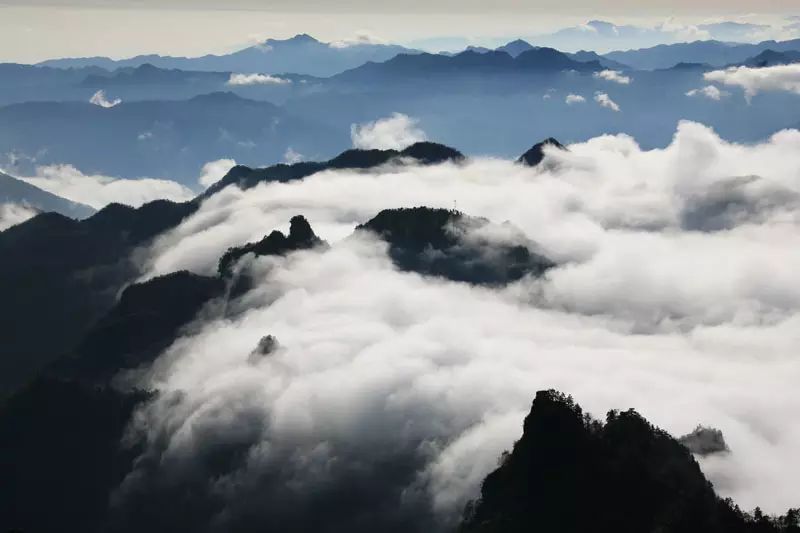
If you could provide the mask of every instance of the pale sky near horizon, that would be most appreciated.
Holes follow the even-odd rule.
[[[770,22],[786,16],[800,14],[799,0],[650,0],[642,8],[642,0],[541,0],[534,2],[514,0],[406,0],[402,3],[361,0],[344,0],[335,3],[318,0],[229,0],[221,10],[219,0],[0,0],[0,61],[35,62],[49,58],[100,55],[118,58],[144,53],[179,55],[197,55],[229,52],[268,38],[286,38],[299,33],[308,33],[324,41],[347,40],[358,34],[367,34],[378,40],[414,45],[425,39],[458,36],[473,44],[483,44],[492,39],[530,36],[596,19],[654,27],[667,21],[687,25],[723,20]]]

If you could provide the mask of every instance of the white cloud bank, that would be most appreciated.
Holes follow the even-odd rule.
[[[599,72],[595,72],[593,76],[598,79],[600,79],[624,85],[630,84],[632,80],[629,76],[623,75],[620,71],[610,70],[607,69]]]
[[[598,104],[613,111],[618,112],[620,111],[620,107],[617,103],[613,101],[607,93],[599,92],[595,94],[594,99]]]
[[[192,198],[194,194],[190,189],[176,182],[167,180],[147,178],[133,179],[124,179],[98,175],[86,175],[72,165],[61,164],[37,167],[36,175],[31,177],[18,177],[23,181],[64,198],[99,209],[110,203],[119,203],[137,207],[145,203],[158,199],[167,199],[175,201],[184,201]]]
[[[767,91],[785,91],[800,94],[800,64],[789,64],[758,68],[744,67],[732,67],[728,69],[709,72],[703,75],[707,81],[718,83],[730,86],[737,86],[743,89],[748,100],[760,92]]]
[[[351,128],[351,138],[354,147],[364,149],[402,149],[417,142],[426,140],[426,135],[418,126],[418,121],[404,114],[394,113],[389,117],[359,125],[353,124]]]
[[[108,100],[104,90],[99,90],[93,94],[89,101],[92,104],[105,108],[109,108],[114,107],[122,103],[122,100],[118,98],[112,100]]]
[[[151,250],[150,275],[184,269],[211,274],[225,248],[257,239],[301,212],[333,248],[251,262],[258,285],[231,313],[206,316],[190,334],[176,342],[142,380],[163,393],[141,413],[141,435],[162,475],[179,484],[184,465],[233,441],[244,447],[244,465],[214,479],[214,487],[226,487],[226,517],[235,516],[265,477],[280,475],[287,486],[314,487],[322,474],[327,483],[350,464],[361,473],[382,470],[387,458],[411,458],[414,474],[396,488],[405,495],[424,494],[445,520],[455,518],[504,449],[512,447],[536,389],[555,387],[573,394],[589,412],[602,416],[608,409],[632,407],[676,436],[690,432],[699,422],[721,428],[732,452],[699,460],[719,491],[744,507],[781,511],[800,502],[800,464],[795,457],[800,445],[800,361],[796,355],[800,336],[800,131],[782,131],[761,145],[745,146],[727,143],[699,124],[683,122],[667,149],[644,151],[628,136],[604,136],[545,154],[559,164],[536,169],[490,158],[428,167],[385,167],[372,171],[326,171],[296,182],[264,184],[244,192],[232,186],[205,201],[198,212],[159,240]],[[540,280],[524,280],[503,290],[478,288],[395,271],[382,244],[369,239],[341,240],[383,208],[423,205],[450,207],[455,199],[463,212],[518,226],[560,265]],[[281,349],[255,362],[249,355],[266,334],[276,335]]]
[[[728,96],[730,94],[722,90],[713,85],[709,85],[699,89],[693,89],[685,93],[687,96],[692,97],[701,96],[711,100],[720,101],[722,97]]]
[[[568,94],[565,99],[565,104],[570,105],[581,103],[585,103],[586,99],[583,96],[575,94]]]
[[[37,214],[36,210],[27,206],[16,203],[4,202],[6,203],[0,203],[0,231],[3,231],[13,226],[21,223],[31,218]]]
[[[270,75],[254,73],[250,74],[235,73],[230,76],[227,84],[231,86],[273,85],[283,85],[290,84],[291,80]]]

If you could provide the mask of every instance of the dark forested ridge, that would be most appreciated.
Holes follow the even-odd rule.
[[[591,418],[568,396],[551,390],[538,392],[524,423],[523,434],[510,453],[504,456],[498,469],[488,475],[483,483],[480,498],[470,504],[460,529],[460,533],[507,533],[527,531],[557,531],[563,533],[597,531],[611,531],[621,533],[640,533],[646,531],[669,533],[800,532],[800,510],[791,510],[783,517],[769,518],[757,510],[751,515],[743,512],[730,501],[719,498],[687,448],[665,432],[651,425],[634,410],[609,412],[604,423]]]

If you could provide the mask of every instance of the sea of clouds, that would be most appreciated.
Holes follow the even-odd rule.
[[[701,466],[723,496],[730,496],[744,508],[779,512],[800,504],[800,466],[799,381],[800,272],[800,131],[781,131],[760,145],[729,144],[701,124],[683,122],[667,148],[647,151],[626,135],[599,137],[561,151],[548,146],[544,165],[535,170],[510,161],[481,158],[432,166],[390,164],[368,171],[330,170],[291,183],[266,183],[245,191],[231,186],[206,200],[195,214],[157,240],[142,256],[144,279],[182,269],[212,275],[224,250],[287,227],[289,218],[302,213],[331,247],[245,262],[257,286],[226,309],[213,306],[149,368],[128,378],[160,393],[140,411],[128,437],[143,446],[142,458],[118,491],[119,501],[133,501],[168,487],[189,487],[216,503],[209,523],[224,530],[257,515],[313,531],[309,516],[351,526],[381,516],[388,530],[424,526],[431,529],[453,524],[486,475],[518,437],[536,390],[553,387],[574,395],[587,411],[601,418],[608,409],[634,407],[654,423],[678,437],[701,423],[721,429],[731,452],[700,458]],[[504,288],[483,288],[398,271],[389,260],[385,243],[367,235],[352,236],[353,228],[386,208],[423,206],[451,208],[517,227],[558,265],[540,279],[527,278]],[[280,347],[266,356],[252,356],[261,337],[275,335]],[[235,452],[236,462],[214,463],[220,451]]]

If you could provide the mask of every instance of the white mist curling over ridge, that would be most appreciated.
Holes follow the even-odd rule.
[[[6,202],[0,202],[0,231],[3,231],[13,226],[21,223],[31,218],[37,214],[37,210],[23,204]]]
[[[112,100],[108,100],[104,90],[99,90],[93,94],[89,101],[92,104],[105,108],[111,108],[116,106],[122,103],[122,100],[118,98]]]
[[[800,63],[756,68],[742,66],[709,72],[704,74],[704,78],[708,81],[731,86],[737,86],[742,88],[748,101],[759,92],[772,91],[785,91],[800,94]]]
[[[206,188],[214,184],[222,178],[238,163],[233,159],[225,158],[208,162],[203,165],[198,182],[202,187]]]
[[[401,113],[394,113],[389,117],[380,119],[375,121],[362,124],[352,124],[351,129],[351,137],[354,148],[362,149],[402,149],[410,145],[427,139],[425,132],[418,127],[418,120]]]
[[[111,203],[119,203],[136,207],[157,199],[166,199],[176,201],[184,201],[192,198],[194,194],[190,189],[176,182],[168,180],[148,178],[127,179],[98,175],[85,174],[71,165],[60,164],[37,167],[35,176],[27,177],[19,177],[19,179],[58,196],[99,209]]]
[[[536,390],[553,387],[571,393],[588,411],[601,416],[607,409],[632,407],[676,436],[690,432],[699,422],[721,428],[733,453],[700,461],[722,495],[731,496],[743,507],[782,511],[800,501],[800,464],[794,459],[800,440],[797,345],[800,340],[800,235],[797,217],[800,193],[800,131],[782,131],[763,144],[744,146],[724,142],[705,126],[682,122],[670,147],[645,152],[629,136],[604,136],[569,146],[569,152],[546,148],[546,157],[559,163],[538,170],[491,158],[427,167],[385,167],[368,171],[326,171],[296,182],[264,184],[245,192],[231,186],[205,201],[198,212],[154,244],[150,275],[186,268],[202,273],[212,272],[222,251],[285,226],[290,216],[303,213],[333,248],[252,261],[259,285],[241,304],[241,315],[206,318],[162,356],[143,383],[164,393],[140,414],[146,439],[166,439],[161,459],[189,458],[214,445],[215,436],[235,434],[243,419],[263,427],[247,446],[247,467],[228,474],[221,482],[242,488],[273,464],[289,465],[294,482],[315,483],[310,464],[343,464],[357,456],[361,467],[380,461],[374,454],[415,453],[419,463],[407,491],[424,493],[446,520],[455,518],[504,449],[511,448]],[[561,265],[540,280],[524,280],[503,290],[484,289],[395,271],[382,243],[366,238],[341,240],[383,208],[420,205],[451,206],[454,199],[465,213],[513,223]],[[282,349],[254,363],[248,357],[262,336],[276,335]],[[247,490],[233,489],[228,511],[234,513]]]
[[[250,74],[236,73],[232,73],[226,85],[235,86],[270,85],[283,85],[290,84],[291,80],[275,76],[255,73]]]

